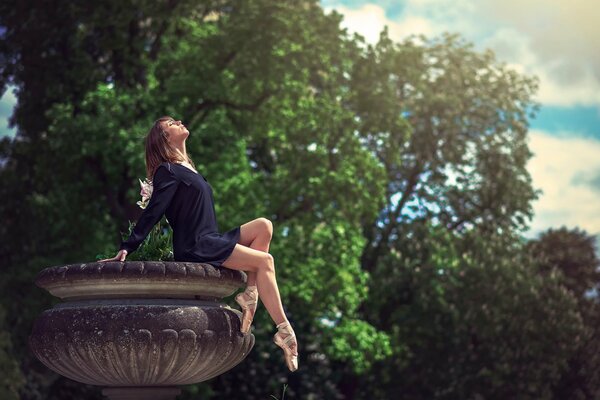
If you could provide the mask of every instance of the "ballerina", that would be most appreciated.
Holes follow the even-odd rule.
[[[276,279],[274,257],[268,252],[273,232],[272,222],[266,218],[258,218],[219,234],[216,217],[212,187],[204,176],[196,170],[194,163],[187,153],[185,142],[190,133],[183,123],[168,116],[164,116],[155,121],[145,140],[145,151],[147,180],[151,185],[149,200],[128,239],[122,241],[117,256],[99,261],[125,261],[127,255],[135,251],[146,237],[154,225],[165,215],[173,231],[173,246],[174,260],[205,263],[215,266],[245,271],[248,277],[246,289],[234,299],[242,307],[241,333],[249,333],[260,297],[277,328],[272,341],[283,350],[286,364],[290,371],[298,370],[298,345],[295,333],[284,312]]]

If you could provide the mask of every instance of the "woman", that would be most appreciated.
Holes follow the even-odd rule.
[[[278,329],[273,341],[283,349],[287,366],[292,372],[298,368],[296,336],[283,310],[275,274],[274,258],[268,252],[273,230],[271,221],[265,218],[259,218],[237,227],[222,234],[218,233],[212,188],[206,179],[196,171],[193,160],[187,155],[185,141],[189,135],[189,130],[179,121],[165,115],[157,120],[147,135],[145,143],[147,177],[152,180],[153,191],[148,204],[140,217],[129,238],[121,243],[120,249],[115,257],[99,261],[125,261],[127,255],[136,250],[164,213],[173,230],[174,261],[183,261],[208,263],[214,266],[246,271],[248,277],[246,290],[236,296],[235,300],[243,309],[241,332],[248,333],[255,313],[259,296]]]

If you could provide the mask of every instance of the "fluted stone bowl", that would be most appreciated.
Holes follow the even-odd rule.
[[[126,261],[122,262],[98,262],[50,267],[40,272],[34,283],[65,301],[42,313],[35,322],[29,340],[30,347],[37,358],[49,368],[71,379],[88,384],[120,388],[126,391],[145,391],[143,397],[115,395],[110,398],[173,398],[169,397],[152,397],[146,392],[152,388],[165,388],[205,381],[234,367],[246,357],[254,344],[254,335],[240,333],[240,312],[220,302],[222,298],[230,295],[245,284],[246,276],[243,272],[199,263]]]

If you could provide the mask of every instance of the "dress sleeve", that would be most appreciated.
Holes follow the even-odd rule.
[[[125,249],[130,254],[138,248],[150,231],[162,217],[169,205],[178,187],[179,181],[166,165],[160,165],[155,172],[153,179],[153,191],[148,204],[141,215],[127,240],[121,242],[120,250]]]

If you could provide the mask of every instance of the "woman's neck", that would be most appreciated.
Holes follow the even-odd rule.
[[[183,157],[183,158],[186,162],[188,159],[186,150],[185,143],[180,144],[182,145],[176,146],[175,147],[175,148],[178,154]]]

